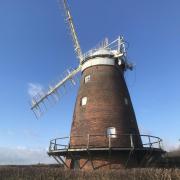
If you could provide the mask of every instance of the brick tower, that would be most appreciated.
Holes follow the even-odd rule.
[[[132,145],[137,148],[142,148],[142,144],[133,108],[128,90],[124,78],[124,74],[126,66],[124,61],[117,58],[107,49],[100,49],[83,61],[82,68],[82,74],[80,86],[75,106],[71,131],[70,148],[86,148],[88,141],[88,146],[91,148],[109,148],[109,138],[111,141],[111,147],[116,148],[131,148]],[[121,157],[118,161],[117,157],[121,154],[112,155],[110,161],[108,156],[96,152],[96,154],[91,156],[94,166],[107,164],[111,165],[117,164],[121,166],[125,166],[124,160]],[[77,160],[81,164],[88,159],[88,156],[81,159],[78,155],[76,160],[70,160],[72,165]],[[91,163],[87,163],[84,167],[91,168]],[[134,159],[131,163],[136,164],[138,160]],[[127,156],[123,152],[121,156]],[[133,137],[129,137],[131,133]]]
[[[139,132],[133,108],[128,90],[124,78],[125,64],[123,60],[118,59],[112,55],[110,51],[103,49],[101,49],[91,56],[83,63],[82,68],[82,73],[80,86],[76,102],[75,107],[71,132],[71,137],[77,136],[81,136],[84,138],[82,140],[74,138],[71,139],[71,146],[85,143],[88,133],[89,135],[98,134],[105,135],[106,138],[110,132],[116,134],[134,134],[138,135],[133,143],[137,147],[142,147],[142,143],[139,134]],[[127,137],[121,137],[121,139],[114,137],[113,142],[116,146],[130,147],[130,141],[127,140]],[[104,137],[98,137],[99,141],[95,141],[94,143],[100,145],[98,146],[104,145]]]

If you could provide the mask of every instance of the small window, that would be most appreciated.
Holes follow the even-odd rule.
[[[128,105],[128,100],[129,99],[125,98],[124,97],[125,105]]]
[[[117,137],[116,132],[116,128],[112,127],[109,127],[107,130],[107,136],[112,138],[116,138]]]
[[[85,77],[84,82],[87,83],[90,81],[91,77],[90,75],[86,76]]]
[[[87,97],[83,97],[81,101],[81,105],[84,106],[87,104]]]

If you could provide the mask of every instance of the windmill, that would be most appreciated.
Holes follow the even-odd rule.
[[[82,52],[68,4],[66,0],[62,0],[66,17],[73,41],[74,49],[76,55],[79,63],[76,69],[68,69],[64,78],[55,85],[50,87],[48,91],[37,94],[32,100],[31,108],[38,118],[46,109],[46,103],[52,99],[56,101],[61,98],[63,90],[67,85],[69,83],[76,85],[75,77],[80,71],[81,75],[80,86],[77,97],[74,110],[73,119],[70,136],[51,140],[48,155],[54,157],[58,163],[63,163],[66,168],[77,169],[75,168],[82,169],[119,168],[143,166],[150,164],[153,160],[161,155],[163,151],[161,148],[161,139],[157,137],[145,135],[140,135],[134,111],[126,83],[124,77],[124,73],[128,70],[133,70],[133,64],[128,62],[127,57],[126,44],[124,39],[121,35],[115,40],[109,43],[107,38],[97,47],[85,53]]]

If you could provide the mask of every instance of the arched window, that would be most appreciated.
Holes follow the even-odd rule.
[[[116,138],[117,136],[116,132],[116,128],[114,127],[110,127],[108,128],[107,129],[107,136],[112,138]]]
[[[81,100],[81,105],[84,106],[87,104],[87,97],[83,97]]]

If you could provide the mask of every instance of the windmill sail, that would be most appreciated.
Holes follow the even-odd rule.
[[[73,42],[74,46],[74,50],[78,58],[81,64],[83,56],[82,52],[78,38],[77,34],[75,30],[75,25],[74,27],[73,19],[71,15],[70,10],[69,8],[66,0],[62,0],[62,1],[64,8],[66,17],[66,21],[68,22],[69,27]]]
[[[66,88],[69,82],[72,86],[76,85],[76,82],[77,80],[75,76],[81,69],[81,67],[80,65],[77,69],[73,70],[67,70],[66,73],[65,77],[61,80],[54,86],[49,86],[49,90],[46,92],[41,92],[37,94],[37,95],[32,98],[31,107],[31,111],[32,109],[38,119],[47,109],[47,105],[49,104],[53,105],[54,103],[58,102],[61,97],[66,93],[69,88],[70,87]]]

